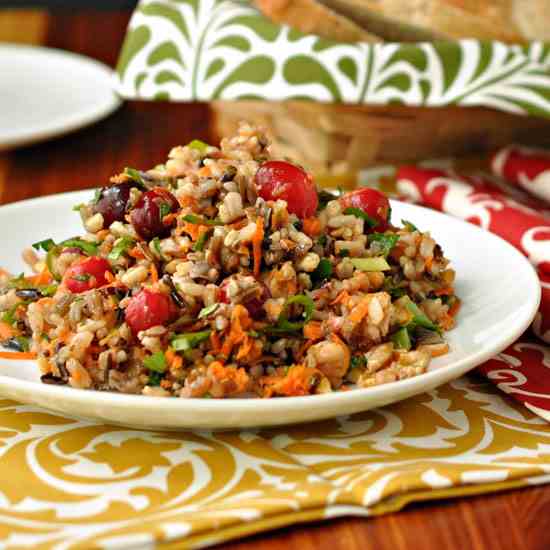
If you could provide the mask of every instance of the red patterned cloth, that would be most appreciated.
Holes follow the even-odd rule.
[[[510,183],[522,187],[531,194],[544,200],[550,203],[550,152],[541,150],[517,146],[509,146],[498,151],[492,158],[491,163],[491,167],[494,174],[503,178]]]
[[[478,370],[491,380],[501,389],[523,403],[542,417],[550,421],[550,347],[540,341],[550,343],[550,221],[537,206],[536,201],[529,200],[530,206],[513,199],[486,179],[461,176],[449,171],[422,168],[414,166],[406,166],[399,169],[396,176],[398,192],[410,200],[444,212],[476,224],[502,237],[524,253],[537,269],[542,289],[541,305],[532,326],[534,332],[541,340],[526,334],[518,341],[496,357],[480,366]]]

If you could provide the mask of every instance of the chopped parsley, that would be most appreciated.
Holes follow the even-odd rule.
[[[418,231],[418,228],[411,222],[404,219],[401,220],[401,221],[405,229],[406,229],[410,232]]]
[[[314,283],[318,283],[325,280],[330,278],[333,272],[332,264],[328,259],[322,258],[319,263],[317,267],[311,274],[311,279]]]
[[[96,188],[94,192],[94,196],[91,202],[93,203],[91,204],[97,204],[101,197],[102,192],[102,188]]]
[[[161,221],[163,220],[165,216],[171,213],[171,206],[166,203],[162,202],[160,205],[159,209],[160,213],[160,217]]]
[[[108,259],[112,261],[116,261],[131,248],[134,246],[135,242],[134,240],[128,237],[123,237],[119,239],[111,251],[108,255]]]
[[[46,252],[48,252],[51,248],[55,246],[55,242],[50,238],[43,240],[32,244],[32,247],[36,250],[42,250]]]
[[[387,234],[381,233],[373,233],[368,235],[368,240],[369,244],[373,243],[377,243],[378,247],[383,255],[387,257],[388,255],[397,243],[399,239],[398,235]]]
[[[140,172],[134,168],[126,167],[124,171],[124,174],[128,176],[130,179],[143,186],[145,185],[144,182],[143,178]]]
[[[160,245],[160,239],[159,237],[155,237],[151,242],[152,245],[156,253],[159,257],[159,258],[163,260],[165,258],[164,257],[162,253]]]
[[[363,355],[359,355],[357,356],[353,356],[351,359],[350,365],[350,369],[361,368],[365,368],[367,365],[367,358]]]
[[[187,222],[192,224],[203,225],[215,226],[224,225],[222,221],[218,219],[207,219],[197,215],[193,214],[189,214],[184,216],[183,215],[183,220]]]
[[[207,317],[216,311],[220,305],[219,303],[215,303],[203,308],[200,312],[197,319],[201,319]]]
[[[151,371],[158,373],[162,373],[167,369],[167,364],[165,356],[163,352],[157,352],[145,358],[143,361],[144,366]]]
[[[150,386],[160,386],[160,384],[163,378],[163,374],[160,372],[154,371],[150,371],[149,376],[148,374],[149,379],[148,384]]]

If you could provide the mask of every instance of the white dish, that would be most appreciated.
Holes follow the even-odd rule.
[[[456,291],[463,301],[456,328],[446,335],[451,347],[450,353],[433,361],[427,373],[417,377],[376,387],[314,396],[271,399],[237,399],[215,400],[161,398],[89,391],[41,384],[38,369],[33,361],[0,360],[0,397],[42,406],[66,414],[147,429],[225,429],[309,422],[362,411],[392,403],[431,389],[458,377],[501,351],[510,344],[529,326],[540,302],[540,285],[533,268],[519,252],[503,240],[470,224],[424,208],[392,201],[393,220],[408,219],[423,229],[429,229],[451,260],[457,272]],[[63,194],[16,203],[0,208],[0,233],[10,237],[3,242],[0,254],[0,265],[15,273],[24,269],[19,253],[30,243],[50,237],[57,240],[81,233],[79,216],[70,210],[73,205],[89,200],[91,191]]]
[[[0,44],[0,151],[41,141],[73,131],[102,119],[120,106],[121,101],[113,90],[113,70],[96,60],[65,51],[31,46]]]

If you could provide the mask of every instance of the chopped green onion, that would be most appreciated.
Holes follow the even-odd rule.
[[[301,330],[305,324],[311,320],[315,307],[314,301],[309,297],[305,295],[296,295],[287,299],[279,316],[275,329],[289,331]],[[292,322],[288,320],[288,311],[291,306],[296,304],[302,305],[304,309],[303,314],[304,320],[299,322]]]
[[[30,348],[30,345],[29,338],[21,336],[16,336],[14,339],[18,344],[22,352],[28,352]]]
[[[171,347],[176,351],[187,351],[197,346],[201,343],[207,340],[210,336],[212,330],[203,331],[192,333],[187,333],[176,335],[171,341]]]
[[[403,296],[401,299],[403,304],[409,312],[413,315],[412,322],[414,324],[436,332],[441,333],[441,329],[427,317],[427,315],[411,300],[409,296]]]
[[[343,258],[345,257],[349,257],[350,255],[349,250],[347,249],[342,249],[338,254],[338,256]]]
[[[132,180],[143,186],[145,185],[144,182],[141,172],[133,168],[127,167],[124,170],[124,174],[125,174]]]
[[[369,228],[374,228],[379,225],[378,221],[370,216],[359,208],[351,207],[347,207],[343,213],[347,215],[353,215],[364,220]]]
[[[155,251],[161,260],[165,260],[164,259],[160,245],[160,239],[159,237],[155,237],[151,242],[152,245]]]
[[[203,250],[206,243],[208,239],[210,232],[209,230],[202,233],[201,233],[199,237],[193,246],[193,251],[197,252]]]
[[[55,268],[55,264],[58,257],[60,255],[61,249],[58,245],[50,249],[47,254],[46,259],[46,264],[49,271],[56,281],[61,281],[61,276]]]
[[[318,244],[323,247],[326,246],[327,242],[327,236],[325,235],[321,235],[317,240],[317,244]]]
[[[101,197],[102,189],[103,188],[96,188],[94,192],[94,196],[91,202],[93,203],[91,204],[97,204]]]
[[[195,139],[186,145],[190,148],[198,151],[202,154],[204,154],[209,146],[208,144],[200,140],[196,139]]]
[[[98,244],[78,238],[73,239],[69,239],[64,241],[59,244],[60,247],[72,247],[79,248],[89,256],[94,256],[98,254]]]
[[[158,373],[162,373],[166,370],[167,364],[165,356],[163,352],[156,352],[150,356],[146,357],[143,361],[144,366],[151,371],[157,372]]]
[[[57,292],[58,286],[59,285],[52,284],[51,285],[43,286],[39,288],[40,292],[44,297],[48,297],[52,296]]]
[[[12,325],[12,326],[16,324],[17,320],[15,316],[15,312],[19,304],[16,304],[2,314],[0,318],[1,321],[6,323]]]
[[[418,228],[412,223],[411,222],[404,219],[401,220],[401,221],[405,228],[406,229],[411,232],[418,231]]]
[[[215,303],[203,308],[200,312],[197,319],[201,319],[207,317],[211,314],[217,310],[220,305],[219,303]]]
[[[399,239],[399,236],[394,234],[374,233],[368,235],[368,243],[377,243],[379,246],[383,255],[387,257],[388,255],[397,243]]]
[[[72,279],[81,282],[86,282],[90,280],[91,276],[90,274],[80,274],[73,276]]]
[[[33,287],[26,278],[23,272],[16,277],[9,280],[8,284],[8,288],[22,289],[33,288]]]
[[[390,270],[391,268],[384,257],[380,256],[381,257],[361,258],[355,258],[351,259],[351,263],[353,264],[355,268],[361,271],[370,272],[383,271]]]
[[[410,350],[412,346],[408,329],[406,327],[402,327],[397,331],[391,335],[391,339],[397,349],[402,349],[406,351]]]
[[[171,206],[166,203],[162,202],[159,207],[160,219],[163,220],[165,216],[171,213]]]
[[[203,225],[214,226],[225,225],[222,221],[218,219],[214,219],[210,220],[193,214],[188,214],[183,217],[183,220],[192,224]]]
[[[359,356],[354,356],[351,358],[350,365],[350,369],[361,368],[363,368],[367,366],[367,360],[365,356],[363,355],[357,355]]]
[[[333,270],[331,262],[327,258],[322,258],[319,263],[316,269],[311,273],[311,277],[312,281],[316,282],[320,282],[327,279],[331,277]]]
[[[80,212],[81,208],[85,206],[85,205],[83,202],[72,207],[72,211],[79,212]]]
[[[116,261],[131,248],[134,246],[135,242],[134,240],[128,237],[123,237],[118,240],[113,248],[107,257],[111,261]]]
[[[41,250],[41,249],[46,252],[48,252],[51,248],[55,246],[55,241],[54,243],[53,239],[49,238],[32,244],[32,247],[37,250]]]
[[[159,386],[163,378],[163,374],[161,372],[151,371],[150,372],[148,376],[149,379],[148,384],[150,386]]]

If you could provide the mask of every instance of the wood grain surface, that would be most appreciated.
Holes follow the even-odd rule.
[[[445,550],[487,549],[534,550],[550,549],[550,531],[546,524],[550,511],[550,486],[513,491],[501,494],[416,504],[401,512],[371,519],[342,519],[316,524],[296,526],[262,534],[226,545],[231,550],[279,550],[283,549],[322,550],[404,550],[408,549]],[[46,143],[0,155],[0,202],[5,203],[41,195],[102,185],[108,181],[109,176],[126,166],[149,167],[163,160],[172,145],[188,142],[192,137],[209,140],[209,112],[207,106],[194,104],[182,105],[136,103],[127,104],[112,116],[92,127]],[[1,25],[10,19],[0,11],[0,41],[6,35],[12,40],[29,41],[40,20],[47,26],[47,33],[35,33],[32,41],[67,49],[91,56],[113,65],[120,47],[129,15],[125,12],[104,13],[52,13],[48,16],[31,11],[28,20],[21,11],[12,22],[11,30]]]

